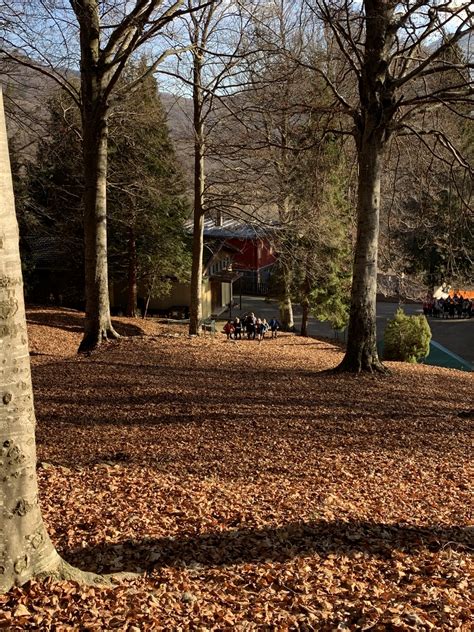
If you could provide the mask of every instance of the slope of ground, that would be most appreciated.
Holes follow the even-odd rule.
[[[38,425],[38,450],[41,499],[49,532],[64,558],[81,568],[102,572],[135,571],[142,575],[113,588],[79,587],[71,583],[31,583],[0,598],[0,621],[10,629],[99,630],[363,630],[471,630],[469,580],[472,569],[472,550],[469,435],[472,418],[458,414],[473,395],[473,375],[445,369],[393,364],[391,378],[342,376],[325,372],[340,361],[341,351],[327,342],[282,335],[278,340],[229,342],[222,336],[190,339],[181,329],[118,318],[124,333],[139,334],[104,346],[90,357],[73,356],[80,334],[78,313],[34,311],[29,314],[31,347],[39,354],[32,357]]]

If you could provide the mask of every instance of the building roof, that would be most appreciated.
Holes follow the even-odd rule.
[[[225,239],[229,238],[250,239],[262,237],[280,228],[277,223],[271,224],[268,223],[264,225],[258,223],[244,222],[240,220],[231,218],[224,218],[220,225],[212,218],[206,217],[204,221],[204,236],[207,238],[218,238]],[[188,220],[184,226],[191,234],[193,231],[193,220]]]
[[[217,273],[209,275],[209,280],[215,280],[226,283],[232,283],[234,282],[243,276],[240,272],[228,270],[224,270]]]

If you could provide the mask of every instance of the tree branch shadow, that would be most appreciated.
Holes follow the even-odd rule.
[[[42,325],[67,331],[77,333],[83,333],[85,317],[83,313],[63,308],[59,311],[54,308],[46,308],[36,309],[32,308],[28,309],[27,316],[27,322],[30,324]],[[144,334],[143,329],[131,323],[125,323],[112,319],[113,326],[121,336],[140,336]]]
[[[65,553],[65,558],[72,564],[96,573],[121,571],[128,572],[142,572],[161,567],[177,567],[206,568],[248,563],[271,562],[284,562],[300,556],[316,555],[322,558],[340,554],[353,557],[361,553],[382,559],[390,559],[394,550],[399,550],[411,555],[423,549],[435,552],[448,548],[472,551],[474,533],[473,528],[462,526],[445,527],[441,526],[421,527],[405,524],[389,524],[354,521],[350,522],[317,520],[310,522],[295,522],[276,527],[230,529],[185,536],[179,538],[169,537],[155,539],[127,540],[116,543],[106,543]],[[80,527],[87,531],[87,524]]]

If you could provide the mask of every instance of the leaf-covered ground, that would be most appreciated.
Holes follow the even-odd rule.
[[[339,363],[341,351],[328,342],[283,335],[276,340],[229,342],[221,335],[190,339],[182,329],[119,318],[117,327],[128,336],[88,357],[74,356],[80,338],[81,316],[74,312],[35,309],[28,314],[38,426],[37,433],[41,500],[50,535],[62,555],[74,565],[97,572],[134,571],[140,575],[113,588],[85,587],[70,583],[32,582],[1,597],[0,625],[13,630],[362,630],[471,630],[473,550],[470,450],[472,418],[457,414],[472,407],[473,375],[439,368],[393,364],[391,378],[334,375],[325,371]]]

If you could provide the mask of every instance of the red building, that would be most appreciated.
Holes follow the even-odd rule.
[[[217,221],[211,218],[206,218],[204,224],[204,240],[220,240],[233,248],[234,252],[232,266],[233,270],[242,274],[241,281],[242,285],[241,289],[243,293],[255,294],[261,294],[265,292],[271,270],[277,258],[272,244],[272,238],[278,226],[265,226],[247,223],[234,219],[224,219]]]

